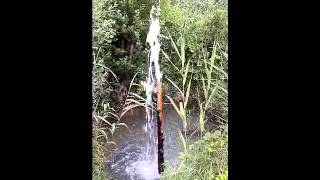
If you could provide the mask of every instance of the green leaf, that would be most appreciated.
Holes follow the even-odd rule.
[[[175,103],[170,96],[166,95],[166,96],[169,100],[178,114],[181,119],[183,119],[183,117],[182,113],[178,107],[177,107]]]
[[[179,106],[181,114],[182,114],[182,118],[184,129],[186,130],[187,123],[186,122],[186,116],[185,109],[183,107],[183,103],[181,102],[179,102]]]
[[[177,47],[170,34],[169,33],[169,37],[171,41],[171,42],[175,49],[182,63],[182,58]]]
[[[184,107],[185,109],[187,105],[190,92],[191,82],[192,78],[192,74],[191,77],[189,81],[188,87],[186,93],[186,97],[184,103]]]
[[[220,68],[211,63],[207,62],[205,63],[208,64],[215,69],[221,73],[227,78],[228,78],[228,74],[223,70],[221,69],[223,68]]]
[[[187,150],[187,148],[185,138],[184,138],[182,133],[181,132],[179,128],[178,131],[180,133],[178,133],[183,145],[184,152],[188,151]]]
[[[206,101],[208,98],[208,94],[207,89],[204,78],[203,79],[203,75],[201,79],[202,83],[202,86],[205,97]]]
[[[96,65],[100,66],[106,69],[107,70],[113,75],[117,82],[119,82],[118,77],[114,74],[112,70],[111,70],[107,67],[101,64],[97,63]]]
[[[183,69],[184,69],[185,59],[185,39],[182,37],[181,53],[182,68]]]
[[[188,74],[189,70],[189,66],[190,58],[187,63],[186,69],[184,69],[183,80],[183,86],[184,88],[185,84]]]
[[[129,87],[128,92],[130,92],[131,87],[135,78],[139,73],[138,71],[137,74],[136,72],[130,83]]]
[[[205,109],[203,109],[203,104],[202,102],[199,106],[200,109],[198,110],[200,111],[199,114],[199,122],[201,134],[204,130],[204,123],[205,113]]]
[[[172,81],[168,78],[166,77],[167,80],[178,90],[179,90],[180,94],[181,92],[182,97],[184,97],[184,94],[178,86]]]
[[[214,149],[211,147],[209,147],[208,150],[210,152],[214,152]]]
[[[100,119],[104,122],[111,126],[111,123],[110,123],[104,118],[98,115],[94,115],[95,118]]]
[[[172,62],[167,54],[161,49],[161,51],[165,57],[171,64],[175,69],[176,71],[180,72],[179,68]]]
[[[206,110],[211,100],[212,99],[215,92],[217,88],[217,84],[212,91],[209,98],[208,99],[205,106],[205,108]]]

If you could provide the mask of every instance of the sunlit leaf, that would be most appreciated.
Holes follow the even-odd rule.
[[[178,91],[179,89],[179,93],[180,92],[182,97],[184,97],[184,94],[178,86],[172,81],[168,78],[166,78]]]
[[[190,93],[190,89],[191,85],[192,75],[191,77],[188,84],[188,88],[187,88],[185,100],[184,104],[184,108],[186,108],[188,101],[188,100]]]
[[[178,49],[170,34],[169,33],[169,37],[171,41],[171,42],[175,49],[177,54],[178,54],[179,57],[182,62],[182,59]]]
[[[172,62],[167,54],[161,49],[161,51],[164,55],[165,57],[171,64],[175,69],[176,71],[180,72],[179,68]]]

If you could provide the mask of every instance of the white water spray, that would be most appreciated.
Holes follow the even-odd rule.
[[[159,62],[160,44],[160,24],[159,17],[155,16],[156,9],[153,5],[150,14],[151,23],[149,29],[148,35],[146,40],[150,47],[148,58],[149,67],[148,68],[148,74],[147,79],[145,84],[146,98],[146,108],[147,120],[146,124],[145,129],[149,136],[148,144],[146,146],[146,160],[153,160],[153,161],[157,160],[157,124],[155,116],[151,107],[153,107],[153,94],[156,94],[156,85],[161,79],[161,75]]]
[[[159,62],[160,44],[160,24],[159,17],[155,16],[157,8],[153,6],[151,10],[150,15],[151,22],[146,40],[150,47],[148,58],[148,75],[145,82],[143,82],[145,88],[146,94],[146,100],[145,104],[146,108],[146,117],[145,130],[147,135],[146,138],[146,144],[144,148],[142,157],[137,161],[129,165],[125,170],[130,176],[130,178],[135,179],[135,175],[138,175],[142,178],[146,180],[156,180],[160,179],[160,175],[157,168],[158,166],[158,139],[157,118],[157,114],[155,110],[156,106],[154,96],[157,92],[156,84],[161,82],[161,75]]]

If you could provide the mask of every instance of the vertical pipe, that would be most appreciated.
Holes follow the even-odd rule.
[[[164,141],[163,130],[163,124],[164,120],[163,115],[163,93],[162,89],[161,82],[157,82],[157,113],[158,137],[158,169],[159,173],[163,172],[164,168],[164,164],[163,166],[164,160],[164,152],[163,145]]]

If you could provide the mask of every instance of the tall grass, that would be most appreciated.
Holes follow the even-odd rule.
[[[111,75],[118,82],[118,77],[107,67],[104,65],[103,60],[99,55],[99,51],[98,49],[97,54],[93,54],[93,70],[92,74],[93,88],[93,97],[92,118],[93,122],[92,131],[92,141],[93,169],[92,176],[94,180],[106,179],[107,175],[104,167],[105,153],[117,144],[111,140],[110,141],[110,136],[113,136],[114,132],[121,126],[127,127],[126,124],[119,122],[120,117],[116,113],[114,109],[110,105],[110,101],[109,97],[113,90],[107,80],[108,76]]]
[[[206,114],[206,112],[211,104],[214,98],[214,97],[227,95],[228,93],[226,89],[220,85],[221,79],[227,79],[228,77],[227,73],[221,68],[215,65],[217,59],[221,59],[222,58],[217,55],[217,45],[215,42],[212,49],[211,57],[208,60],[205,49],[204,51],[203,49],[203,58],[202,60],[204,65],[205,73],[201,75],[201,79],[200,79],[202,87],[201,90],[197,87],[198,100],[199,110],[200,115],[199,116],[199,121],[201,134],[203,133]],[[219,79],[213,79],[212,76],[214,74],[218,74],[220,75]],[[199,91],[202,91],[203,96],[205,97],[200,100],[201,98]]]
[[[178,67],[174,64],[168,55],[162,49],[161,51],[164,56],[172,65],[179,73],[182,79],[183,79],[181,88],[178,87],[178,85],[168,78],[166,78],[178,91],[180,94],[182,98],[182,100],[178,102],[175,102],[169,95],[165,95],[169,100],[182,120],[184,131],[184,137],[182,136],[181,131],[179,131],[181,139],[182,139],[184,146],[185,151],[186,149],[185,141],[187,129],[187,115],[186,111],[190,94],[190,90],[191,86],[192,78],[193,67],[190,67],[190,60],[189,58],[186,62],[185,51],[185,44],[183,36],[182,39],[182,45],[180,49],[180,53],[175,43],[170,34],[169,33],[169,37],[173,46],[175,49],[180,61],[180,66]],[[188,84],[186,84],[187,82],[188,80]]]
[[[163,180],[173,180],[171,179],[180,180],[227,180],[228,178],[227,168],[228,162],[228,137],[226,131],[216,131],[212,133],[208,132],[207,131],[201,139],[195,142],[189,141],[187,148],[188,148],[187,152],[180,154],[179,158],[183,161],[179,166],[175,167],[171,167],[170,169],[166,169],[161,178]]]
[[[180,156],[181,162],[179,166],[175,167],[167,168],[161,178],[162,179],[174,179],[178,180],[195,179],[207,179],[224,180],[228,179],[228,172],[227,168],[228,160],[227,148],[228,140],[228,129],[227,120],[222,121],[221,128],[209,131],[206,131],[205,126],[205,122],[209,120],[208,112],[215,114],[212,109],[212,108],[221,102],[226,103],[228,92],[223,86],[223,80],[228,79],[228,74],[227,74],[220,62],[228,59],[222,56],[224,52],[218,51],[219,45],[215,42],[213,45],[210,57],[206,49],[203,49],[202,59],[198,59],[200,66],[204,71],[204,73],[200,74],[201,79],[194,79],[200,82],[191,86],[193,74],[193,67],[190,63],[190,59],[186,60],[185,53],[185,42],[183,37],[181,37],[182,41],[180,48],[180,51],[170,35],[168,35],[178,57],[178,66],[170,56],[162,50],[161,51],[165,58],[179,74],[182,80],[181,86],[180,87],[169,78],[166,78],[176,89],[182,95],[182,101],[176,102],[168,95],[166,95],[182,120],[185,134],[179,133],[183,143],[184,151]],[[195,141],[188,137],[187,138],[186,132],[188,124],[187,117],[187,106],[190,94],[197,94],[197,98],[199,110],[199,126],[201,139]],[[226,111],[226,109],[222,109],[222,111]],[[218,99],[224,99],[221,101]]]
[[[133,87],[137,88],[134,90],[137,91],[141,92],[141,90],[138,90],[144,88],[144,86],[143,84],[139,84],[134,82],[136,77],[137,77],[138,73],[136,73],[133,77],[130,83],[128,90],[128,94],[125,100],[124,107],[121,112],[120,116],[119,117],[120,119],[129,111],[135,108],[140,107],[146,107],[145,103],[146,99],[147,98],[142,97],[139,93],[134,93]],[[151,107],[154,108],[154,106]]]

